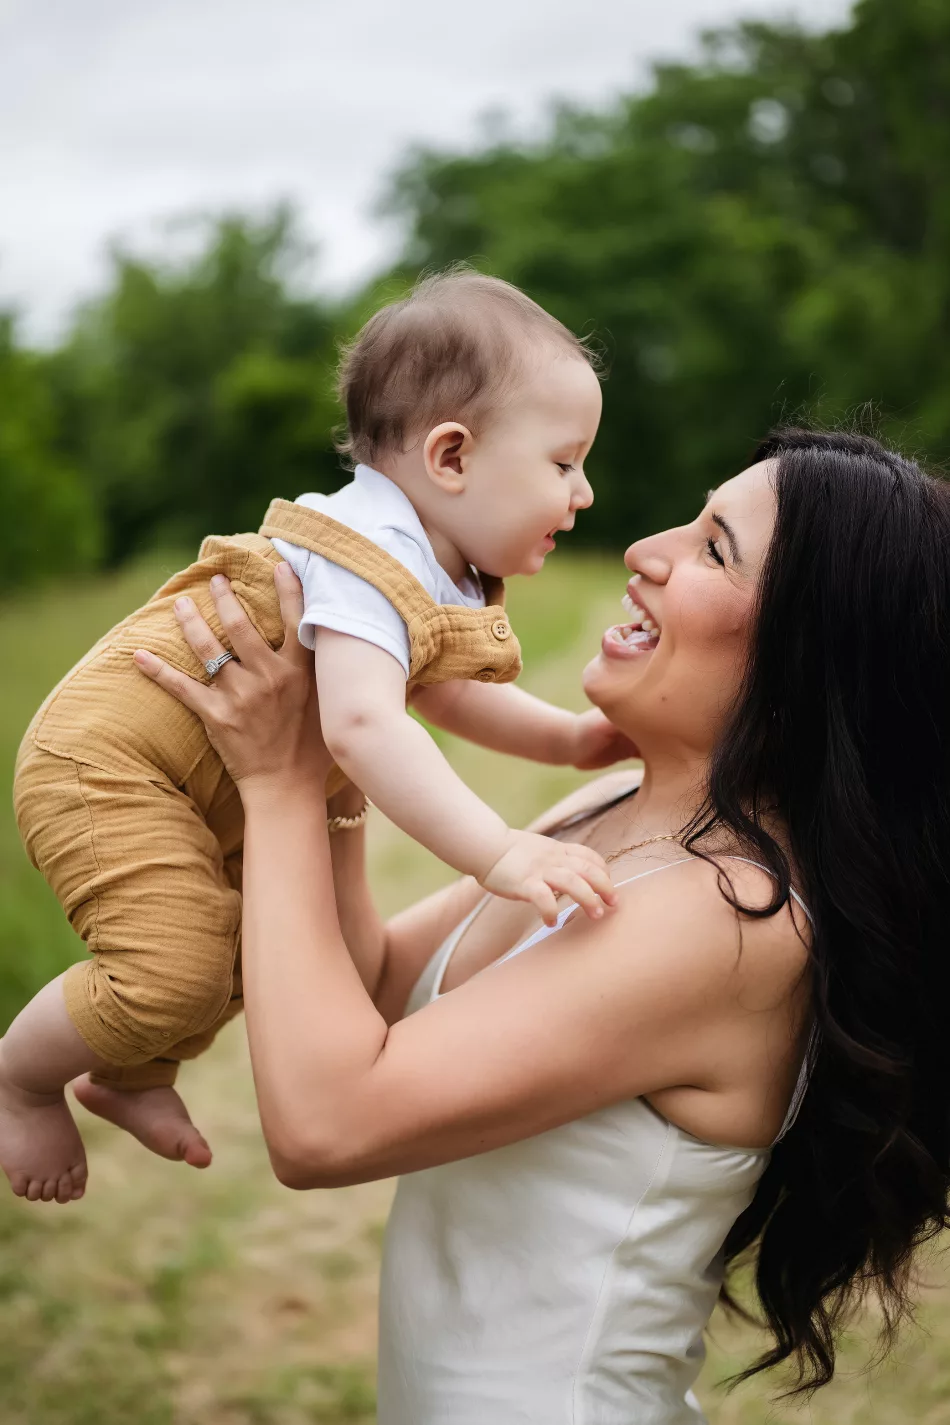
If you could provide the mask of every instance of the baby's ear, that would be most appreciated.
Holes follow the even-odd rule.
[[[436,486],[447,494],[458,494],[463,491],[466,481],[466,465],[474,442],[470,430],[457,422],[444,422],[430,431],[424,443],[423,454],[427,475]]]

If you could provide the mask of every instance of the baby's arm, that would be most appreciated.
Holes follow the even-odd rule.
[[[416,689],[412,700],[414,708],[435,726],[495,751],[544,763],[594,769],[608,766],[619,760],[639,755],[634,745],[595,708],[578,715],[552,705],[510,684],[495,685],[459,680]]]
[[[407,714],[405,704],[405,674],[392,655],[361,639],[321,627],[316,638],[315,663],[323,731],[330,753],[348,776],[396,824],[458,871],[472,875],[487,889],[506,898],[532,902],[549,923],[556,916],[556,894],[569,893],[590,915],[602,914],[602,902],[613,903],[612,887],[601,859],[587,848],[552,841],[532,833],[512,831],[453,771],[423,727]]]

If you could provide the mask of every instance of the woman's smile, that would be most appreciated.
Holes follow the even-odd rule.
[[[639,574],[634,574],[629,583],[628,588],[621,602],[629,617],[625,623],[612,626],[605,632],[602,642],[602,649],[606,657],[639,658],[654,652],[660,641],[661,631],[656,619],[644,608],[638,597]]]

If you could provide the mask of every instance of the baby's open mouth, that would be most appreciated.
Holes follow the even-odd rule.
[[[613,640],[626,646],[644,651],[654,651],[660,639],[660,631],[656,624],[642,608],[634,602],[628,592],[623,597],[622,603],[629,616],[629,622],[616,626],[610,630],[608,636]]]

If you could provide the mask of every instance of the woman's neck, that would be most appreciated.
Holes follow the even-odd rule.
[[[705,757],[692,758],[653,756],[648,753],[644,758],[644,774],[635,799],[637,840],[677,832],[691,821],[705,797],[708,763]]]

